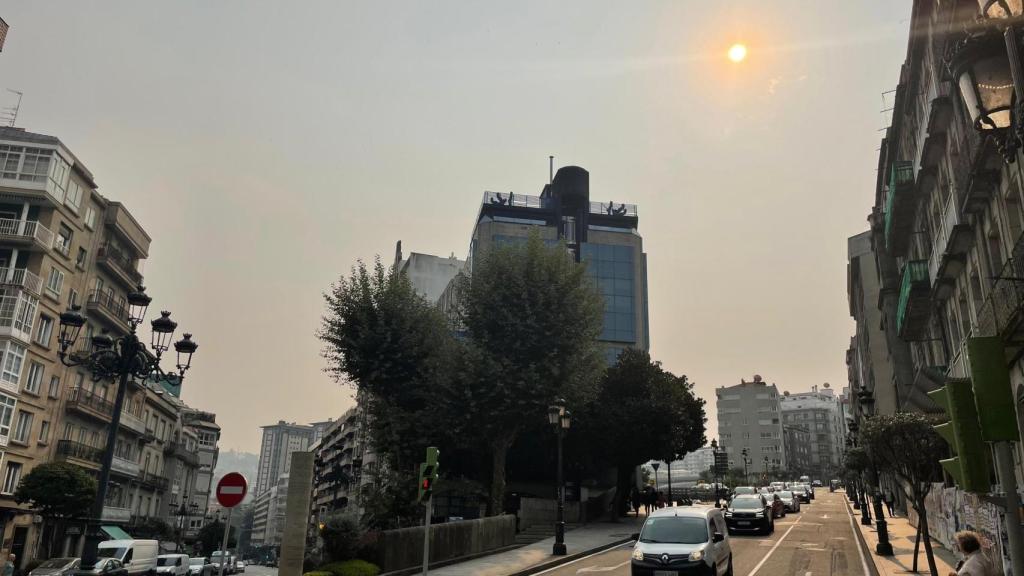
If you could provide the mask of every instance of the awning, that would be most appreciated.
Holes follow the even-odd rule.
[[[118,526],[101,526],[101,531],[113,540],[130,540],[134,538],[130,535]]]

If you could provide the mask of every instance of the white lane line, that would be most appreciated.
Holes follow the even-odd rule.
[[[536,573],[534,574],[546,574],[563,568],[566,566],[580,562],[585,560],[625,546],[633,546],[635,542],[631,541],[617,546],[614,546],[598,552],[582,557]]]
[[[608,572],[616,570],[630,563],[630,559],[626,561],[621,563],[614,566],[599,567],[597,566],[582,568],[577,570],[577,574],[583,573],[604,572]]]
[[[747,576],[754,576],[770,557],[778,547],[794,528],[799,524],[801,517],[788,529],[765,556],[754,568]]]
[[[850,520],[851,530],[853,531],[854,543],[859,555],[862,564],[863,574],[867,575],[870,574],[863,550],[857,532],[858,529],[854,521],[853,515],[848,506],[847,509],[847,513]]]

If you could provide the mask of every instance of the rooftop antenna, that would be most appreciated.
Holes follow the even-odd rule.
[[[549,185],[553,184],[553,161],[554,157],[553,155],[549,155]]]
[[[17,103],[13,106],[0,109],[0,120],[4,120],[7,121],[7,126],[11,127],[15,126],[17,116],[19,111],[23,93],[12,89],[6,89],[10,92],[17,94],[18,98]]]

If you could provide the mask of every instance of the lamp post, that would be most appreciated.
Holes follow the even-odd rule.
[[[748,457],[748,449],[744,447],[741,453],[743,458],[744,468],[744,482],[749,482],[749,473],[748,468],[751,461]]]
[[[768,480],[769,459],[766,455],[763,459],[764,466],[763,479],[763,483],[767,486]]]
[[[718,446],[717,439],[712,439],[710,445],[712,449],[715,460],[714,469],[714,479],[715,507],[720,509],[720,486],[719,481],[718,452]]]
[[[93,336],[84,350],[72,350],[87,319],[79,311],[81,306],[74,306],[60,315],[59,356],[63,364],[70,367],[84,367],[90,371],[93,381],[110,380],[117,383],[117,391],[91,515],[88,521],[81,565],[83,569],[91,569],[97,560],[98,544],[104,538],[99,530],[106,498],[121,416],[129,382],[154,378],[172,381],[175,377],[180,381],[190,366],[192,354],[199,348],[188,333],[173,345],[177,354],[177,374],[165,372],[158,366],[163,353],[168,351],[177,325],[166,311],[161,313],[161,317],[151,322],[152,333],[151,352],[135,333],[143,321],[151,299],[140,285],[138,290],[129,293],[127,297],[128,306],[127,317],[130,327],[129,333],[116,339],[104,334]]]
[[[176,514],[178,518],[178,537],[176,543],[176,551],[180,554],[184,547],[183,538],[185,519],[196,515],[198,508],[198,504],[194,502],[189,503],[186,507],[186,503],[189,499],[187,492],[183,497],[181,504],[177,507],[173,504],[170,505],[172,514]]]
[[[566,555],[567,551],[564,539],[565,528],[564,515],[564,498],[563,463],[563,439],[566,432],[571,427],[571,412],[565,408],[565,402],[562,398],[548,408],[548,420],[555,432],[557,439],[557,509],[555,527],[555,540],[552,551],[553,555]]]
[[[654,471],[655,487],[655,495],[660,491],[658,479],[658,471],[660,466],[660,462],[652,462],[651,465]]]

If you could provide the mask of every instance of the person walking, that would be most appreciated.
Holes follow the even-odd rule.
[[[891,488],[887,488],[884,494],[884,502],[888,511],[889,517],[892,518],[894,517],[894,496],[893,492]]]
[[[639,490],[634,486],[631,491],[630,498],[631,503],[637,517],[639,516],[641,504],[641,495]]]
[[[950,572],[948,576],[994,576],[995,574],[990,565],[981,552],[981,543],[980,539],[976,533],[971,531],[960,531],[955,536],[955,540],[956,546],[964,556],[962,564],[959,564],[956,572]]]

